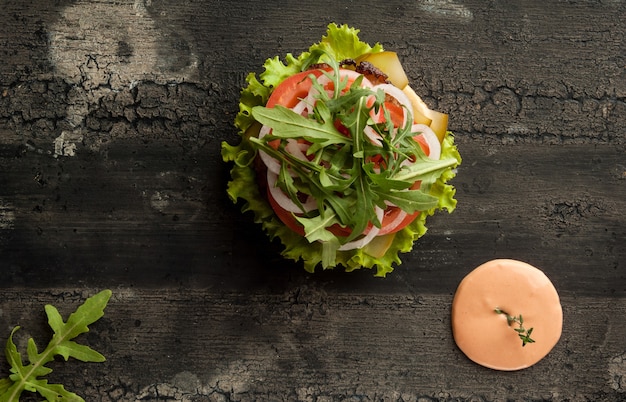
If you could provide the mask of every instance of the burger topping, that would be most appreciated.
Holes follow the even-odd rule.
[[[233,162],[226,191],[233,202],[241,202],[242,212],[250,212],[270,238],[279,240],[284,247],[281,252],[285,258],[302,262],[306,271],[313,272],[320,266],[324,269],[342,266],[347,270],[376,267],[375,275],[382,277],[393,271],[393,265],[401,263],[400,254],[411,250],[414,242],[426,232],[426,218],[438,211],[452,212],[456,208],[455,189],[450,183],[461,160],[452,132],[447,131],[448,115],[430,109],[411,88],[397,54],[383,49],[379,42],[371,45],[358,39],[359,29],[331,23],[322,39],[298,55],[289,54],[267,58],[260,74],[248,73],[239,101],[239,110],[234,121],[241,140],[236,146],[222,141],[222,157],[225,162]]]
[[[330,59],[325,66],[291,76],[275,88],[266,105],[254,107],[252,113],[254,119],[262,124],[258,137],[250,140],[267,169],[268,197],[277,214],[286,225],[304,235],[309,242],[322,241],[330,258],[338,251],[364,247],[378,235],[392,233],[409,224],[419,211],[436,207],[438,198],[430,194],[430,188],[443,171],[457,164],[456,158],[440,159],[441,149],[437,136],[428,126],[414,122],[412,103],[402,90],[386,82],[380,83],[381,76],[371,64],[355,70],[340,67],[340,63]],[[375,84],[359,70],[376,79]]]

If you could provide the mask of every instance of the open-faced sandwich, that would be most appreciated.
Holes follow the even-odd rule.
[[[284,61],[276,57],[267,60],[260,76],[252,73],[247,76],[247,87],[241,91],[240,109],[235,121],[242,140],[236,145],[222,143],[223,161],[234,162],[227,192],[233,201],[243,200],[242,210],[251,212],[272,239],[277,238],[284,244],[283,257],[303,261],[305,269],[312,272],[319,266],[325,269],[342,265],[347,271],[362,267],[376,268],[376,276],[384,276],[400,263],[399,253],[411,251],[414,242],[426,232],[425,219],[437,210],[453,211],[456,205],[455,190],[449,183],[461,161],[451,133],[447,131],[448,115],[429,109],[411,87],[396,53],[384,51],[380,43],[372,46],[359,40],[357,29],[330,23],[326,36],[297,57],[287,53]]]

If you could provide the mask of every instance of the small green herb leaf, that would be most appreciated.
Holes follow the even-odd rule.
[[[101,362],[105,360],[104,356],[85,345],[78,344],[72,340],[78,336],[89,331],[88,326],[100,319],[104,314],[104,309],[111,295],[111,290],[105,290],[87,299],[65,322],[54,306],[46,305],[45,309],[49,324],[54,333],[46,348],[40,353],[33,339],[29,338],[27,348],[28,364],[24,364],[22,357],[13,340],[14,335],[20,327],[16,326],[12,331],[7,341],[5,351],[11,374],[8,378],[0,379],[0,402],[18,402],[24,391],[37,392],[48,401],[84,401],[81,397],[64,389],[61,384],[49,384],[47,380],[39,378],[49,374],[53,370],[45,366],[57,356],[62,356],[66,361],[71,357],[87,362]]]
[[[8,378],[2,378],[4,379],[0,379],[0,395],[2,395],[6,393],[9,388],[13,385],[13,381],[12,381]]]
[[[295,217],[304,227],[306,239],[310,242],[320,241],[322,245],[322,267],[329,267],[335,255],[340,246],[340,243],[336,236],[326,228],[339,222],[338,221],[335,215],[329,212],[327,217],[318,216],[313,218],[307,218]]]
[[[423,181],[427,179],[429,182],[433,182],[441,174],[443,170],[452,166],[456,163],[456,160],[452,158],[443,159],[435,161],[429,159],[423,156],[421,163],[403,167],[393,178],[394,180],[408,181],[421,179]]]
[[[304,227],[305,235],[309,242],[320,241],[324,242],[332,240],[334,236],[330,231],[326,230],[326,228],[335,224],[339,222],[338,221],[335,215],[331,213],[327,213],[325,217],[321,215],[311,218],[303,218],[296,216],[296,218]]]
[[[417,211],[427,210],[437,205],[438,198],[419,190],[408,190],[404,191],[390,190],[380,193],[375,190],[374,192],[384,199],[389,201],[408,213],[411,214]]]
[[[61,341],[56,347],[56,353],[61,356],[67,361],[71,357],[84,362],[102,362],[106,360],[104,356],[98,352],[85,345],[82,345],[72,341]]]
[[[524,320],[521,314],[517,316],[512,316],[507,313],[498,307],[497,307],[493,310],[498,314],[504,314],[507,320],[507,324],[510,326],[515,323],[517,323],[519,327],[517,328],[513,328],[515,332],[517,332],[519,337],[522,341],[522,347],[529,343],[534,343],[535,341],[530,337],[532,332],[534,328],[525,329],[523,325]]]

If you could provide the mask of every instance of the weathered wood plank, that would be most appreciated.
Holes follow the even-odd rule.
[[[105,283],[114,286],[129,282],[157,286],[180,285],[210,285],[217,277],[223,285],[231,283],[236,287],[243,279],[232,275],[233,268],[255,280],[274,269],[278,277],[301,267],[281,260],[278,245],[272,247],[248,216],[242,216],[224,194],[225,178],[218,180],[207,172],[224,171],[215,148],[205,155],[178,153],[158,142],[141,145],[128,142],[109,145],[105,158],[98,154],[61,159],[30,153],[2,160],[4,182],[2,200],[11,217],[2,233],[4,264],[12,274],[12,283],[27,283],[33,286],[62,286],[68,274],[90,285]],[[546,270],[563,291],[600,296],[625,296],[626,290],[622,265],[626,254],[625,233],[626,184],[622,150],[600,145],[591,147],[518,145],[486,147],[469,142],[459,145],[466,160],[456,179],[458,207],[454,214],[440,213],[429,219],[430,230],[392,276],[389,291],[396,285],[396,276],[406,277],[423,291],[451,292],[460,279],[460,274],[488,259],[503,257],[524,259]],[[5,153],[14,154],[19,148],[13,147]],[[263,244],[258,249],[249,244]]]
[[[562,338],[550,355],[531,369],[506,374],[474,365],[456,348],[450,334],[449,312],[452,296],[413,292],[408,289],[393,295],[369,293],[338,294],[308,281],[287,285],[280,294],[219,292],[202,290],[153,290],[128,288],[117,288],[103,318],[86,340],[108,357],[104,364],[85,364],[74,361],[54,363],[56,377],[67,381],[75,389],[98,394],[102,400],[193,400],[364,400],[448,400],[456,398],[464,400],[619,400],[618,388],[625,369],[622,333],[626,328],[623,320],[615,319],[626,314],[624,298],[613,300],[567,296],[563,298],[565,327]],[[91,291],[55,288],[40,292],[14,288],[6,290],[7,301],[1,302],[3,327],[19,322],[26,334],[46,340],[40,322],[27,315],[41,310],[42,303],[56,303],[64,315],[73,310]],[[21,307],[18,311],[11,305],[18,301]],[[73,376],[79,369],[83,376]]]
[[[625,325],[626,263],[626,3],[618,0],[545,2],[534,0],[511,2],[429,0],[331,3],[314,0],[304,3],[117,0],[5,1],[0,36],[0,293],[0,344],[14,325],[21,325],[20,340],[31,334],[42,343],[48,334],[42,305],[52,302],[65,314],[96,290],[109,287],[115,292],[105,316],[85,339],[109,358],[105,364],[54,363],[54,377],[89,400],[142,401],[350,400],[371,401],[624,400],[626,389]],[[237,138],[232,122],[246,73],[260,70],[265,58],[289,52],[299,53],[320,37],[331,20],[360,27],[364,39],[398,51],[414,87],[430,105],[449,113],[464,162],[455,181],[459,206],[453,215],[439,214],[429,219],[429,231],[387,279],[374,278],[371,272],[325,272],[312,275],[279,257],[278,250],[225,196],[227,169],[219,157],[219,142]],[[533,368],[515,373],[498,373],[472,364],[454,347],[448,315],[454,290],[465,273],[486,260],[501,257],[523,259],[545,270],[561,294],[565,316],[564,336],[552,353]],[[0,363],[0,378],[9,368]]]

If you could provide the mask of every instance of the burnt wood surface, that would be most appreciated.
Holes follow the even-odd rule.
[[[13,326],[20,325],[19,346],[31,335],[42,345],[50,334],[42,306],[53,303],[65,317],[88,297],[105,288],[114,291],[104,316],[81,340],[107,356],[105,363],[53,362],[50,378],[91,401],[449,401],[617,401],[626,400],[626,10],[625,1],[451,0],[305,2],[130,0],[71,1],[3,0],[0,40],[0,344],[4,344]],[[459,208],[452,214],[440,213],[428,219],[429,231],[387,278],[375,278],[371,270],[306,273],[299,264],[281,259],[279,249],[225,195],[229,167],[220,160],[220,142],[237,140],[233,122],[246,73],[259,72],[266,57],[301,52],[320,39],[330,21],[359,27],[362,39],[398,52],[414,89],[434,108],[448,113],[463,161],[455,180]],[[454,344],[450,327],[450,307],[457,284],[475,267],[492,258],[517,258],[543,269],[558,289],[565,314],[562,339],[545,359],[529,369],[505,374],[471,363]],[[1,362],[0,377],[8,376],[9,365]]]

